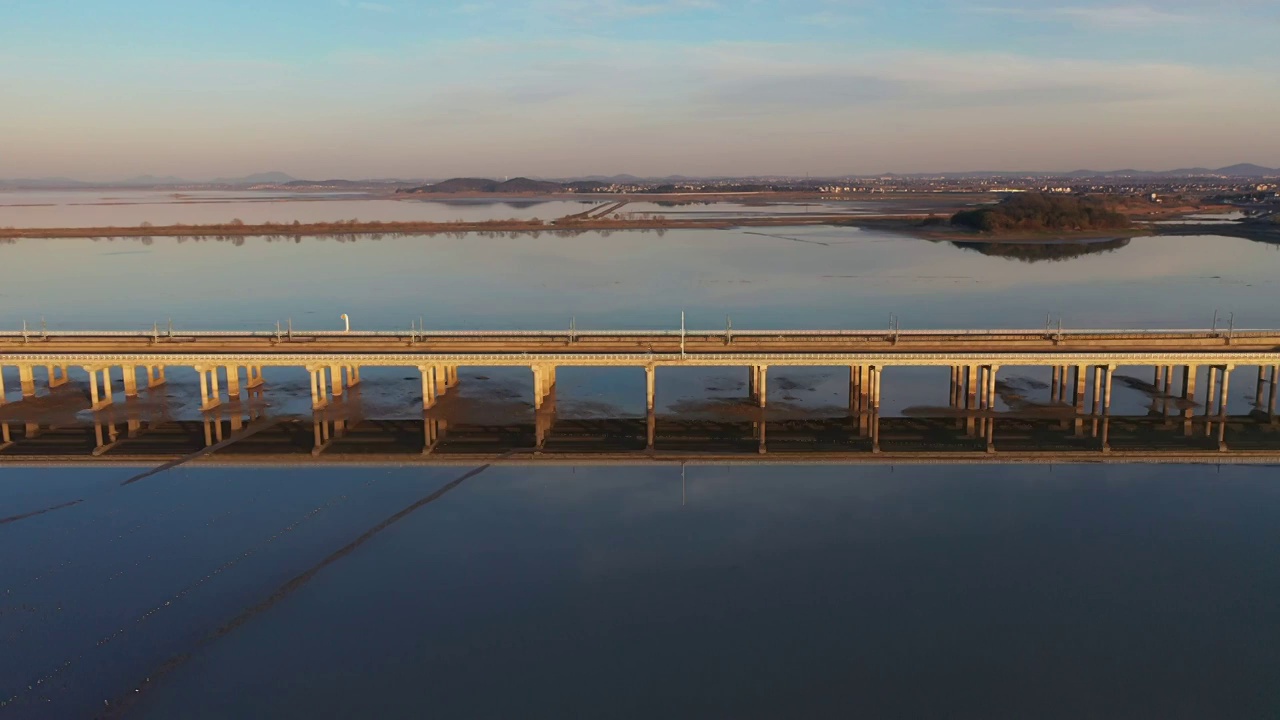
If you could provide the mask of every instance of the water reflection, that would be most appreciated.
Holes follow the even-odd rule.
[[[846,416],[785,419],[690,420],[675,416],[592,418],[560,418],[553,412],[480,424],[427,416],[420,420],[369,418],[346,412],[317,412],[310,417],[270,416],[261,404],[252,403],[208,413],[201,420],[177,420],[112,409],[96,413],[91,422],[49,423],[12,421],[0,423],[0,465],[44,461],[168,462],[185,459],[234,463],[329,462],[477,462],[504,459],[603,462],[778,460],[784,462],[938,462],[975,461],[1062,462],[1110,459],[1152,462],[1189,462],[1198,458],[1212,462],[1280,462],[1280,427],[1274,416],[1258,411],[1245,415],[1204,415],[1155,409],[1141,416],[1085,415],[1055,417],[1033,414],[959,412],[943,416],[884,417],[873,411]]]
[[[1128,246],[1130,242],[1129,237],[1087,242],[1039,242],[1025,243],[1003,242],[973,242],[951,241],[951,245],[964,250],[974,251],[987,256],[1004,258],[1029,263],[1067,261],[1088,255],[1109,253]]]
[[[51,327],[68,329],[146,327],[171,317],[179,327],[265,329],[291,317],[316,327],[330,327],[339,314],[348,313],[358,329],[404,327],[421,316],[432,329],[565,328],[575,316],[581,329],[678,327],[680,311],[687,311],[690,326],[722,327],[728,314],[740,328],[876,328],[895,313],[904,328],[989,328],[1042,326],[1046,313],[1063,314],[1067,327],[1183,328],[1209,326],[1215,309],[1235,313],[1237,327],[1280,326],[1280,307],[1275,303],[1280,257],[1274,246],[1221,237],[1138,237],[1108,253],[1079,255],[1065,262],[1016,263],[939,243],[853,228],[787,226],[759,235],[740,230],[689,230],[508,236],[504,233],[397,237],[343,242],[322,238],[239,238],[234,242],[153,240],[150,244],[83,240],[22,240],[0,247],[0,323],[12,329],[47,318]],[[67,264],[69,255],[86,261]],[[129,288],[149,287],[146,295]]]

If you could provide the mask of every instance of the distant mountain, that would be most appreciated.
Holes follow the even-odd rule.
[[[264,184],[282,184],[291,183],[297,179],[285,173],[277,171],[258,173],[236,178],[219,178],[211,181],[212,184],[239,185]]]
[[[167,185],[182,185],[193,184],[192,182],[184,179],[173,176],[163,176],[141,175],[114,183],[104,183],[104,185],[127,186],[143,186],[145,187]]]
[[[1255,164],[1247,163],[1220,168],[1217,172],[1219,174],[1241,177],[1273,177],[1280,176],[1280,169],[1263,167]]]
[[[1161,171],[1141,170],[1130,168],[1104,171],[1083,169],[1064,172],[1028,171],[997,171],[993,170],[956,172],[896,174],[888,173],[861,177],[921,179],[926,178],[960,179],[971,178],[1003,179],[1026,178],[1065,178],[1078,179],[1101,178],[1138,178],[1142,179],[1192,177],[1224,177],[1249,178],[1280,177],[1280,170],[1247,163],[1215,169],[1196,167]],[[854,175],[846,177],[859,177]]]
[[[14,189],[75,189],[91,187],[95,184],[62,177],[48,177],[44,178],[19,178],[8,180],[0,179],[0,187]]]
[[[567,185],[557,182],[537,180],[522,177],[500,182],[495,180],[479,178],[455,178],[432,184],[401,190],[407,193],[544,193],[566,191]]]

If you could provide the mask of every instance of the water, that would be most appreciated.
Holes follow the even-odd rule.
[[[0,227],[133,227],[148,223],[158,226],[180,224],[222,224],[238,219],[249,224],[274,223],[321,223],[356,219],[392,222],[440,222],[502,220],[554,219],[604,205],[606,199],[543,200],[519,198],[473,199],[423,199],[408,197],[379,197],[362,193],[233,191],[144,191],[140,190],[96,191],[24,191],[0,192]]]
[[[268,329],[291,318],[297,328],[341,329],[340,314],[349,314],[356,329],[406,328],[421,316],[429,329],[565,329],[576,316],[579,328],[678,328],[680,311],[686,310],[690,327],[723,328],[727,314],[739,328],[881,328],[896,314],[903,328],[1042,328],[1049,313],[1070,328],[1208,328],[1217,309],[1224,321],[1234,312],[1236,327],[1279,327],[1280,247],[1227,237],[1137,237],[1112,250],[1100,243],[1093,253],[1056,261],[1031,262],[987,255],[1005,246],[971,249],[856,228],[785,227],[756,229],[589,232],[570,237],[494,234],[418,236],[372,240],[237,238],[233,240],[19,240],[0,245],[0,326],[16,329],[44,318],[50,328],[150,328],[155,322],[189,328]]]
[[[50,510],[0,526],[0,703],[0,717],[90,717],[127,698],[130,717],[868,716],[873,717],[1269,717],[1280,704],[1277,540],[1280,493],[1273,467],[1149,465],[783,465],[497,466],[467,477],[471,468],[428,464],[327,466],[303,456],[271,467],[186,465],[122,486],[150,465],[6,466],[0,450],[0,519]],[[143,329],[172,317],[177,327],[265,329],[292,318],[297,327],[337,329],[344,311],[358,328],[405,327],[422,315],[428,328],[650,327],[675,328],[684,309],[692,326],[830,328],[884,327],[893,312],[905,327],[1036,327],[1060,312],[1067,327],[1204,327],[1234,311],[1236,326],[1280,327],[1275,297],[1280,258],[1274,246],[1227,238],[1141,238],[1050,261],[1042,248],[963,247],[841,227],[643,232],[282,241],[20,241],[0,245],[0,326]],[[744,422],[745,373],[714,369],[659,372],[659,422]],[[556,396],[562,422],[631,422],[645,416],[640,372],[563,368]],[[474,424],[533,423],[529,372],[466,367],[451,409]],[[769,423],[840,417],[847,407],[847,369],[799,368],[772,374]],[[19,402],[11,369],[0,419],[37,421],[50,448],[88,423],[83,376],[38,403]],[[885,417],[931,417],[947,403],[947,370],[895,369],[885,373]],[[421,418],[413,372],[366,371],[358,405],[368,419]],[[186,448],[202,445],[193,379],[172,371],[169,386],[131,406],[145,418],[185,419]],[[1004,368],[998,412],[1014,414],[1048,398],[1046,369]],[[267,370],[266,414],[310,417],[305,373]],[[1153,402],[1148,369],[1118,370],[1114,413],[1145,417]],[[1255,403],[1254,368],[1238,368],[1229,410],[1236,435]],[[1255,419],[1249,436],[1274,443],[1275,425]]]

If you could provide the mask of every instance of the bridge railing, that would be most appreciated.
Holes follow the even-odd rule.
[[[522,337],[527,338],[594,337],[777,337],[792,338],[825,337],[835,338],[846,337],[993,336],[1040,337],[1107,336],[1113,337],[1152,336],[1220,337],[1229,334],[1234,337],[1280,335],[1280,329],[1234,329],[1230,331],[1203,329],[1078,329],[1061,331],[1040,329],[928,329],[906,330],[810,330],[725,329],[587,330],[420,330],[281,330],[195,330],[163,328],[159,330],[0,330],[0,338],[153,338],[157,337],[262,338],[356,337],[379,338],[431,337],[442,338]]]

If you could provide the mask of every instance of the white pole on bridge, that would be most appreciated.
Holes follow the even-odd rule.
[[[682,360],[685,356],[685,347],[686,325],[685,313],[683,310],[681,313],[681,352]]]

